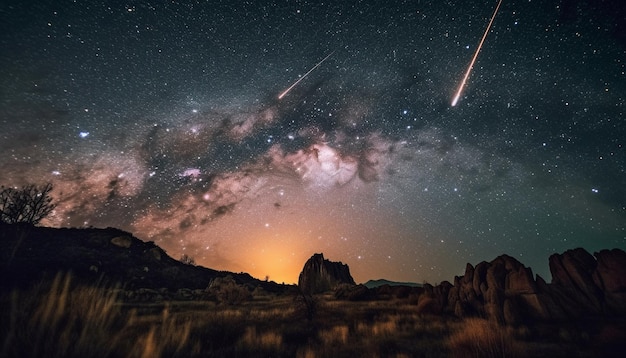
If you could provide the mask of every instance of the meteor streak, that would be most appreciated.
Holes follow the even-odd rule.
[[[482,46],[490,29],[502,2],[502,0],[499,1],[493,14],[486,29],[478,46],[469,65],[461,83],[450,105],[455,107],[461,95],[463,89],[473,67]]]
[[[323,59],[319,62],[301,77],[289,87],[278,96],[278,99],[281,99],[294,87],[319,66],[332,55],[336,51],[334,51],[329,54]]]

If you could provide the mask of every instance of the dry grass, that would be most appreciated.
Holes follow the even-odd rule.
[[[350,331],[348,325],[339,325],[325,330],[321,330],[318,334],[319,339],[324,346],[333,345],[343,345],[347,344]]]
[[[392,316],[387,319],[388,320],[376,322],[372,324],[361,322],[357,323],[357,331],[362,335],[371,337],[375,337],[392,335],[398,332],[398,326],[396,317]]]
[[[180,320],[171,316],[167,308],[163,310],[159,324],[152,324],[147,334],[140,335],[136,343],[131,351],[130,355],[145,358],[167,356],[176,356],[188,350],[189,341],[191,330],[191,320]],[[192,352],[197,354],[197,346],[193,346]]]
[[[256,327],[247,327],[247,328],[243,336],[239,342],[240,349],[246,351],[260,349],[262,350],[279,351],[283,342],[282,339],[282,335],[278,332],[273,331],[263,332],[258,332]]]
[[[49,287],[41,285],[28,293],[13,292],[10,299],[8,328],[4,337],[1,356],[95,356],[107,351],[119,342],[120,337],[115,334],[123,320],[113,291],[104,291],[96,287],[71,287],[71,275],[57,275]],[[132,315],[125,319],[132,322]]]
[[[417,311],[417,305],[394,301],[347,302],[334,300],[331,296],[318,296],[319,307],[311,321],[298,314],[293,296],[265,297],[227,306],[206,302],[171,302],[156,304],[123,304],[117,299],[118,289],[74,285],[70,276],[60,275],[47,285],[42,285],[29,292],[17,292],[1,297],[0,357],[42,356],[57,357],[127,356],[132,357],[186,357],[201,356],[224,357],[344,357],[482,357],[538,355],[543,356],[593,356],[595,347],[583,338],[590,336],[579,329],[554,327],[502,327],[481,319],[459,320],[437,316],[425,316]],[[617,343],[616,335],[622,335],[623,328],[597,331],[596,335]]]
[[[180,352],[187,348],[191,325],[189,321],[183,322],[171,316],[167,308],[163,310],[155,323],[149,325],[141,332],[136,328],[145,326],[145,318],[137,316],[134,311],[124,312],[117,296],[119,290],[93,286],[74,285],[70,274],[58,274],[49,285],[42,284],[28,292],[13,291],[2,314],[8,316],[8,324],[2,332],[2,348],[0,356],[5,357],[43,356],[50,357],[100,357],[126,355],[138,357],[151,357]]]
[[[523,346],[514,336],[511,329],[497,325],[497,324],[483,319],[475,318],[463,320],[460,329],[453,333],[449,339],[449,344],[451,351],[453,357],[520,357],[524,354]]]

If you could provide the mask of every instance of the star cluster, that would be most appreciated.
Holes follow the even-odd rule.
[[[295,282],[305,260],[317,251],[348,264],[357,282],[382,277],[398,281],[439,282],[460,274],[466,262],[477,263],[507,252],[547,278],[547,256],[576,246],[592,250],[626,246],[626,129],[625,114],[626,74],[623,5],[618,2],[558,1],[503,1],[457,106],[449,105],[496,3],[439,1],[398,1],[383,6],[367,1],[318,2],[275,0],[240,2],[217,1],[119,2],[41,1],[35,6],[12,0],[0,5],[0,153],[0,184],[12,186],[51,181],[58,208],[45,224],[56,226],[113,226],[132,231],[138,238],[154,241],[176,259],[185,253],[207,268],[246,272],[281,282]],[[325,57],[329,57],[279,100],[279,95]]]

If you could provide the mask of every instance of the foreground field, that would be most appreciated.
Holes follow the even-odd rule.
[[[331,295],[309,298],[298,294],[296,290],[288,294],[277,296],[256,292],[252,299],[234,304],[219,303],[212,301],[187,301],[144,303],[126,303],[119,299],[121,290],[73,285],[70,276],[58,276],[53,282],[26,292],[15,291],[2,297],[2,312],[0,329],[1,357],[27,357],[36,356],[59,357],[121,356],[142,357],[176,356],[251,357],[518,357],[534,356],[587,357],[620,355],[625,330],[624,322],[589,322],[511,327],[503,327],[479,318],[462,320],[417,314],[417,306],[412,298],[361,302],[338,301]]]

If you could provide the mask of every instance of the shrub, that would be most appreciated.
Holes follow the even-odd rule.
[[[235,305],[252,299],[252,293],[244,286],[238,285],[232,276],[229,275],[225,277],[218,277],[212,280],[207,289],[208,293],[216,298],[219,303],[231,305]]]
[[[318,305],[317,299],[313,296],[304,292],[298,288],[296,295],[293,299],[295,318],[305,318],[309,321],[312,321],[317,311]]]

